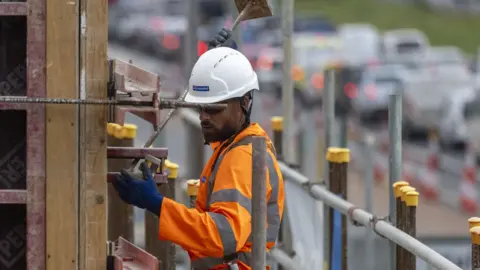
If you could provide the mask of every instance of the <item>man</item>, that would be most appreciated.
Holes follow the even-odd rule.
[[[182,204],[160,195],[146,165],[140,165],[145,179],[136,179],[126,171],[122,171],[113,184],[121,197],[126,202],[149,211],[159,216],[159,239],[167,240],[179,245],[189,252],[193,269],[251,269],[251,240],[252,154],[251,136],[264,136],[267,141],[267,250],[275,244],[283,212],[284,202],[284,189],[282,176],[275,157],[275,150],[265,131],[256,123],[250,123],[253,94],[259,88],[256,74],[247,58],[239,52],[231,48],[217,46],[227,39],[220,39],[221,42],[210,42],[213,48],[202,55],[193,68],[189,83],[189,92],[184,101],[198,103],[227,103],[227,108],[220,111],[203,110],[199,112],[205,143],[212,147],[213,153],[202,173],[195,209],[190,209]]]

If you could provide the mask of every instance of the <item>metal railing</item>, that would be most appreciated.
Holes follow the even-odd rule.
[[[387,222],[379,219],[374,215],[356,207],[355,205],[343,199],[319,185],[312,185],[309,179],[300,173],[290,168],[287,164],[280,162],[279,166],[285,180],[290,181],[305,188],[314,199],[322,201],[327,205],[347,216],[353,221],[359,223],[407,250],[416,256],[422,259],[431,265],[439,269],[460,270],[462,269],[442,256],[438,253],[411,236],[393,226]],[[278,248],[274,248],[270,253],[271,257],[288,269],[298,269],[298,264],[284,252]],[[193,126],[200,128],[200,124],[198,118],[198,114],[192,110],[182,109],[179,112],[180,117]]]

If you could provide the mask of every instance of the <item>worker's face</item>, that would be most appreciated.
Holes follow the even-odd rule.
[[[242,108],[248,102],[248,98],[245,98],[226,101],[222,103],[227,105],[227,108],[223,110],[204,110],[200,111],[200,117],[202,132],[207,143],[226,140],[240,129],[244,121],[244,114]]]

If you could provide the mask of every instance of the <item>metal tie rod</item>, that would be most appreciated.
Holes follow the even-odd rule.
[[[108,105],[131,106],[144,106],[153,107],[155,103],[151,101],[129,100],[116,100],[78,99],[56,98],[25,97],[0,97],[0,103],[32,103],[55,104],[68,104],[91,105]],[[226,104],[204,104],[190,103],[182,101],[174,100],[160,99],[158,108],[163,109],[169,109],[181,107],[182,108],[211,109],[209,110],[221,110],[226,108]]]

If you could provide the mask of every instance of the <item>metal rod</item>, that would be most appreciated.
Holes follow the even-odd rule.
[[[253,237],[252,246],[252,270],[264,270],[266,266],[266,231],[267,207],[266,194],[267,190],[266,185],[266,141],[264,137],[257,136],[252,138],[252,183],[252,233]]]
[[[364,171],[365,181],[365,208],[367,212],[373,212],[373,188],[374,176],[373,171],[374,166],[373,162],[375,137],[371,134],[367,133],[364,139],[365,139],[364,151],[365,151],[364,159],[366,163]],[[366,251],[366,260],[365,269],[375,269],[375,235],[373,231],[369,230],[366,233],[367,242]]]
[[[33,103],[56,104],[67,104],[90,105],[107,105],[130,106],[138,106],[153,107],[154,102],[150,101],[130,100],[114,100],[80,99],[56,98],[49,98],[27,97],[16,97],[4,96],[0,98],[0,103]],[[177,107],[185,108],[208,109],[217,110],[215,109],[221,110],[226,108],[227,104],[203,104],[189,103],[175,100],[161,99],[159,102],[159,109],[179,108]]]
[[[335,74],[333,69],[326,69],[325,72],[325,86],[323,99],[323,112],[325,127],[325,133],[324,154],[326,154],[328,147],[335,145],[334,141],[335,135],[334,137],[335,132],[334,128],[335,118]],[[330,250],[330,240],[329,215],[326,214],[329,213],[329,208],[326,204],[323,211],[324,215],[324,260],[328,263],[331,257]],[[330,182],[328,170],[328,161],[325,159],[323,167],[324,179],[324,183],[327,188],[330,186]]]
[[[391,187],[397,181],[401,180],[402,162],[402,97],[400,93],[397,93],[390,95],[389,100],[388,126],[389,132],[389,186]],[[389,189],[389,214],[392,224],[396,224],[396,216],[395,209],[396,200],[392,189]],[[395,269],[395,243],[390,242],[390,269]]]

